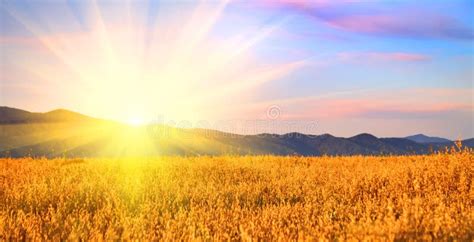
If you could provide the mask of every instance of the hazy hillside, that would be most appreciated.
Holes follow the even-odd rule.
[[[59,109],[44,113],[38,113],[30,112],[14,108],[0,106],[0,124],[9,124],[32,123],[40,123],[63,122],[69,122],[90,121],[94,121],[95,119],[78,113],[63,109]]]
[[[416,134],[418,135],[414,135],[406,137],[405,138],[413,141],[419,143],[426,143],[424,144],[431,143],[445,143],[452,142],[451,140],[443,138],[437,137],[433,137],[427,136],[423,134]]]
[[[368,155],[395,154],[421,154],[451,146],[452,142],[429,144],[418,143],[404,138],[378,138],[369,134],[361,134],[348,138],[336,137],[329,134],[317,135],[307,135],[299,133],[291,133],[283,135],[268,134],[252,135],[238,135],[211,130],[195,129],[181,129],[158,125],[152,125],[140,127],[134,127],[123,124],[95,119],[76,113],[65,110],[57,110],[46,113],[33,113],[17,109],[0,107],[0,155],[13,157],[36,156],[56,157],[60,156],[77,157],[112,157],[135,156],[180,155],[192,156],[197,155],[221,155],[225,154],[234,155],[261,154],[314,156],[327,155],[355,155],[359,154]],[[474,140],[470,139],[463,143],[470,147],[474,147]]]

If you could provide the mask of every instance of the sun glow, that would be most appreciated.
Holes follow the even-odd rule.
[[[185,120],[190,121],[207,119],[211,117],[221,117],[236,110],[229,110],[229,106],[237,108],[235,100],[239,100],[238,105],[245,105],[262,84],[279,78],[300,67],[303,61],[262,65],[252,50],[253,46],[271,34],[281,23],[277,22],[264,27],[264,31],[258,30],[240,31],[238,35],[224,37],[213,35],[212,31],[226,7],[226,1],[219,3],[201,3],[193,7],[181,9],[180,14],[169,16],[163,12],[153,16],[153,24],[142,16],[147,16],[146,10],[124,3],[114,2],[114,8],[103,8],[95,0],[86,6],[88,27],[74,31],[60,31],[61,26],[46,13],[38,13],[43,20],[49,24],[46,30],[42,24],[30,21],[27,15],[7,6],[6,10],[35,35],[30,53],[46,53],[47,57],[29,57],[28,60],[42,60],[26,62],[21,67],[27,72],[43,80],[45,85],[56,93],[67,93],[69,104],[94,116],[120,120],[135,126],[143,124],[144,119],[127,115],[131,110],[123,107],[136,106],[141,109],[132,111],[179,121]],[[63,20],[77,26],[82,24],[68,8],[67,1],[55,4],[56,8],[64,3]],[[119,18],[109,16],[125,16]]]
[[[127,123],[132,126],[141,126],[145,124],[146,123],[144,119],[139,117],[132,117],[127,120]]]

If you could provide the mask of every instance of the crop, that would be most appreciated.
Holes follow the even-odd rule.
[[[97,159],[0,159],[0,240],[19,239],[34,239],[55,240],[64,239],[107,240],[113,239],[172,240],[249,240],[253,239],[296,240],[338,240],[361,239],[390,240],[399,239],[448,240],[455,239],[472,241],[474,237],[474,167],[472,150],[418,156],[287,157],[261,156],[184,157]]]

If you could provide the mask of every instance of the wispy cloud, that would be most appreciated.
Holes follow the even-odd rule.
[[[382,15],[359,15],[345,16],[338,18],[325,20],[327,23],[335,27],[350,31],[371,34],[403,37],[424,38],[442,38],[465,39],[472,39],[474,35],[472,30],[458,22],[454,19],[446,16],[430,14],[423,14],[397,13],[397,15],[388,14]]]
[[[340,99],[326,100],[321,110],[325,115],[326,117],[335,118],[357,118],[402,119],[425,118],[435,118],[438,116],[453,112],[466,112],[473,111],[473,106],[469,104],[456,102],[408,102],[391,100],[385,101],[378,99],[365,98],[361,99]]]
[[[282,8],[288,11],[303,15],[308,16],[317,21],[338,29],[351,32],[358,33],[381,36],[419,38],[471,40],[474,38],[474,33],[473,29],[459,21],[455,16],[427,11],[421,6],[414,8],[406,8],[399,6],[392,9],[383,11],[370,8],[362,2],[350,1],[314,1],[292,0],[285,0],[283,1],[264,1],[264,6],[274,8]]]
[[[388,61],[407,62],[426,61],[431,59],[431,57],[423,54],[403,52],[343,52],[336,54],[340,60],[354,60],[361,61],[359,60],[378,61]]]
[[[281,117],[286,119],[297,120],[343,119],[347,118],[378,119],[404,119],[427,118],[436,118],[453,112],[474,113],[474,106],[471,101],[471,98],[474,94],[474,89],[427,89],[384,90],[386,91],[367,90],[359,92],[337,92],[333,95],[315,96],[303,98],[294,98],[277,100],[273,100],[261,104],[259,111],[261,114],[269,105],[276,105],[281,107],[282,113]]]

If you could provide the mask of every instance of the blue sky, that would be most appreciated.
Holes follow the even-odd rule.
[[[346,136],[367,132],[380,136],[402,136],[418,133],[455,138],[469,138],[474,136],[473,78],[473,3],[469,1],[328,1],[281,0],[209,2],[184,1],[1,1],[1,49],[0,104],[35,111],[47,111],[57,108],[67,108],[94,116],[124,121],[139,118],[149,121],[161,117],[170,120],[207,121],[214,123],[224,120],[267,120],[269,107],[278,107],[279,114],[276,121],[315,122],[310,130],[304,125],[294,127],[290,130],[271,127],[254,131],[276,132],[297,131],[316,134],[325,133]],[[238,129],[215,128],[245,133]]]

